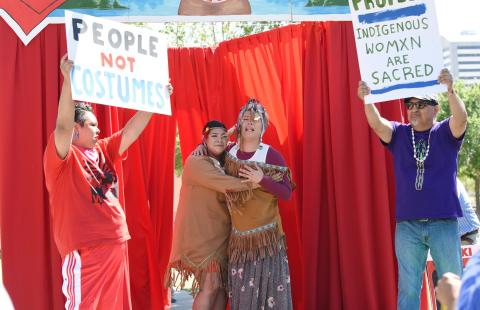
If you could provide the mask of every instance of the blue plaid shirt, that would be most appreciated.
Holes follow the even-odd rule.
[[[480,283],[479,279],[480,273],[480,251],[469,260],[469,261],[463,273],[462,278],[462,283],[458,297],[458,301],[456,309],[461,310],[480,310]]]
[[[464,186],[461,181],[457,177],[457,190],[460,203],[463,214],[463,217],[458,218],[458,222],[459,232],[458,230],[459,237],[467,233],[475,230],[480,228],[480,222],[478,218],[469,201],[469,196]]]

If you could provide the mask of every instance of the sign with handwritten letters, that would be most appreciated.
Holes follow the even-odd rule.
[[[446,91],[446,86],[438,84],[437,78],[443,66],[441,44],[433,0],[349,0],[359,63],[362,80],[366,82],[371,89],[371,94],[365,97],[365,103],[370,103]]]
[[[169,79],[168,74],[167,41],[162,35],[156,32],[82,14],[66,11],[65,20],[67,37],[68,57],[75,62],[71,75],[72,85],[72,96],[74,100],[84,101],[163,114],[171,115],[171,109],[168,88]]]

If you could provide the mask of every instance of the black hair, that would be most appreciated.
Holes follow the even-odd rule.
[[[208,122],[204,125],[202,132],[203,135],[208,135],[208,132],[211,130],[209,129],[218,128],[222,128],[226,130],[227,130],[226,126],[221,122],[217,120],[212,120]]]
[[[93,110],[90,104],[83,102],[75,102],[75,112],[74,121],[83,127],[86,120],[86,115],[85,117],[86,112],[90,112],[93,113]]]

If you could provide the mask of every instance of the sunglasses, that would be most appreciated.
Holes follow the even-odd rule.
[[[437,105],[437,103],[433,101],[421,100],[420,100],[416,102],[410,102],[412,101],[405,102],[405,106],[406,105],[408,110],[414,109],[412,108],[415,107],[419,110],[423,109],[424,108],[428,105],[433,106]]]

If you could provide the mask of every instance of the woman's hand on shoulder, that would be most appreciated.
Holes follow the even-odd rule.
[[[207,148],[202,144],[200,144],[192,151],[191,156],[197,156],[195,157],[202,156],[206,156],[208,155]]]
[[[276,172],[275,174],[271,175],[271,179],[272,177],[273,181],[278,182],[282,182],[283,180],[283,175],[285,175],[281,172]]]
[[[239,176],[246,179],[245,181],[249,181],[253,183],[259,183],[262,181],[264,174],[262,170],[255,164],[255,165],[256,166],[252,167],[245,165],[239,170]]]

